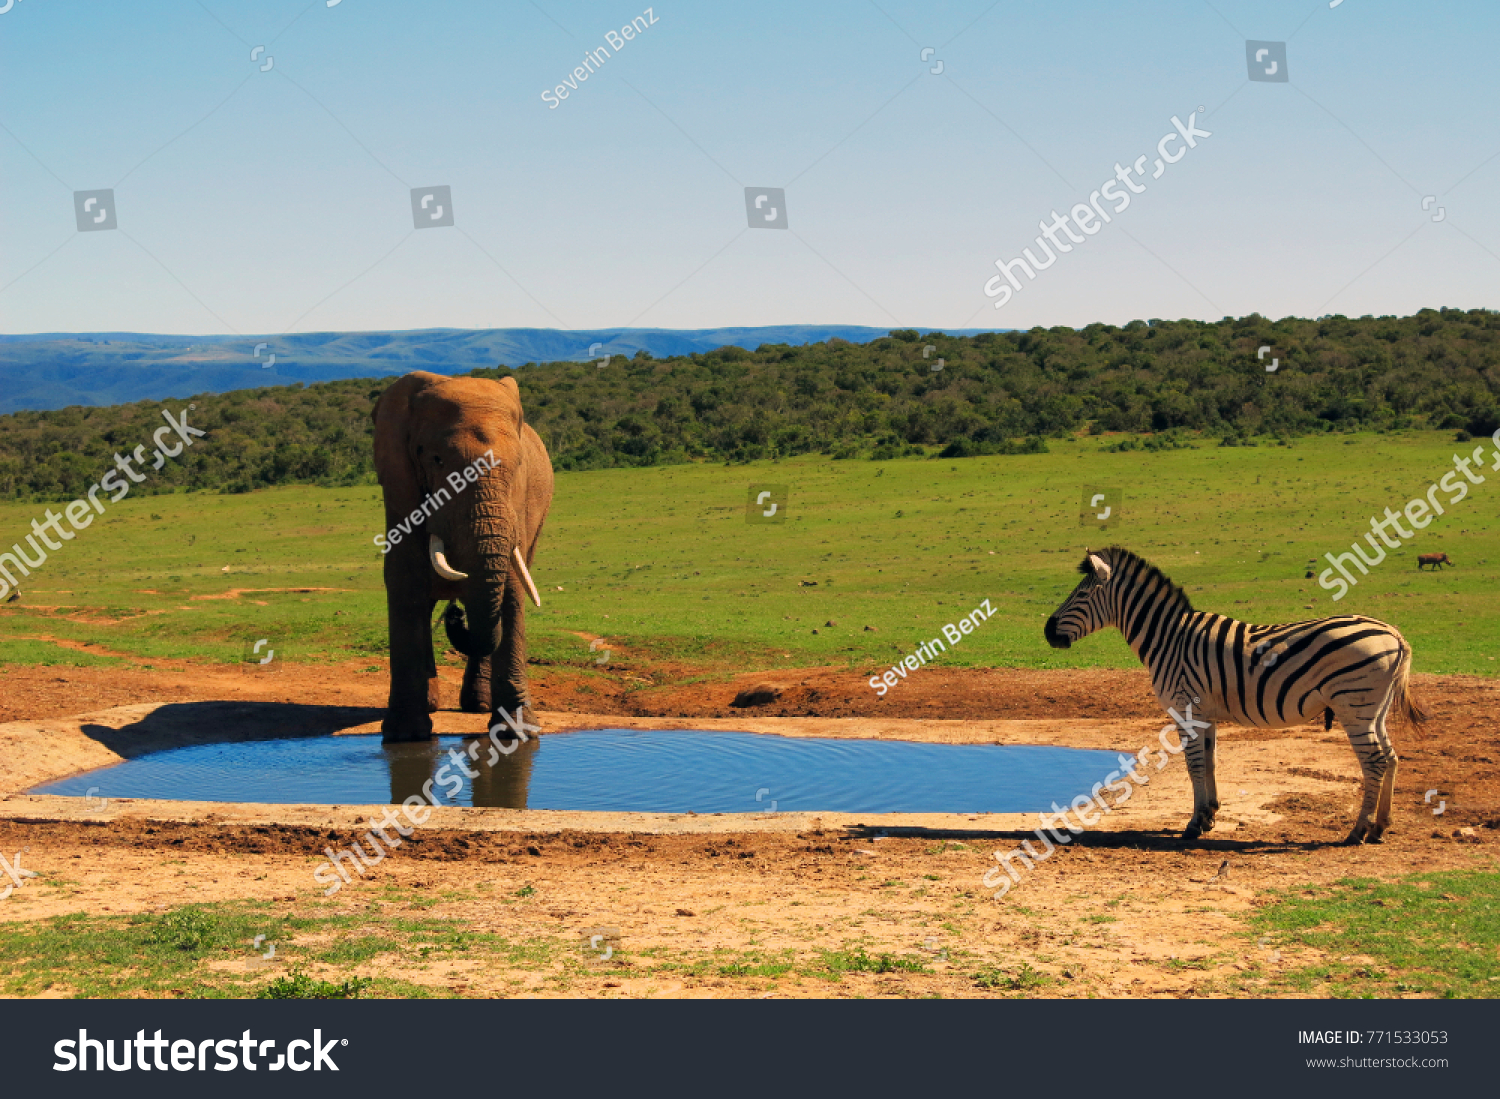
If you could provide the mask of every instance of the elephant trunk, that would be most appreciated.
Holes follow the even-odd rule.
[[[476,533],[474,541],[475,565],[465,583],[464,605],[467,611],[469,655],[484,657],[498,652],[503,639],[502,608],[513,567],[513,552],[517,546],[517,523],[499,493],[476,488],[472,519]]]
[[[467,657],[475,655],[474,648],[463,611],[456,602],[450,602],[443,615],[443,621],[445,632],[451,646],[454,650]]]

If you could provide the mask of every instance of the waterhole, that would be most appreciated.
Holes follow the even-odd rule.
[[[960,745],[848,739],[822,739],[733,732],[606,729],[546,734],[502,755],[486,740],[448,736],[420,744],[382,745],[378,737],[358,735],[219,743],[166,750],[37,787],[33,793],[222,802],[347,805],[393,803],[424,794],[435,804],[532,809],[710,813],[810,811],[916,813],[1037,812],[1086,792],[1119,764],[1113,752],[1034,746]]]

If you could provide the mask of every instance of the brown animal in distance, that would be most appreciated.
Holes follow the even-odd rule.
[[[1435,569],[1440,568],[1444,564],[1452,566],[1453,564],[1446,553],[1434,553],[1432,554],[1422,554],[1418,556],[1418,570],[1420,571],[1424,565],[1431,565]]]

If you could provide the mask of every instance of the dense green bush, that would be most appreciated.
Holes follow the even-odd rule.
[[[1290,436],[1328,430],[1438,428],[1487,436],[1500,427],[1500,314],[1490,311],[1424,310],[1414,316],[1269,320],[1257,315],[1211,323],[1154,321],[956,337],[901,329],[863,346],[836,339],[806,346],[766,345],[656,360],[644,351],[601,368],[595,363],[528,364],[516,371],[528,416],[562,470],[669,464],[701,459],[738,462],[811,452],[883,459],[940,449],[944,457],[1045,451],[1044,439],[1074,432],[1154,434],[1146,448],[1181,446],[1181,431],[1207,432],[1238,446],[1259,435]],[[189,420],[211,434],[137,489],[146,492],[184,488],[234,492],[288,483],[348,484],[372,481],[370,409],[386,383],[357,380],[244,391],[197,398]],[[158,403],[0,416],[0,497],[72,498],[88,490],[117,452],[132,450],[162,424]],[[1256,350],[1269,344],[1281,366],[1267,374]],[[509,369],[475,371],[495,378]]]

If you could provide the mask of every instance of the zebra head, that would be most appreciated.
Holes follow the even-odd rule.
[[[1113,621],[1113,610],[1109,596],[1109,582],[1115,570],[1106,556],[1086,551],[1086,556],[1078,568],[1083,578],[1071,594],[1046,622],[1044,636],[1053,648],[1064,649]]]

